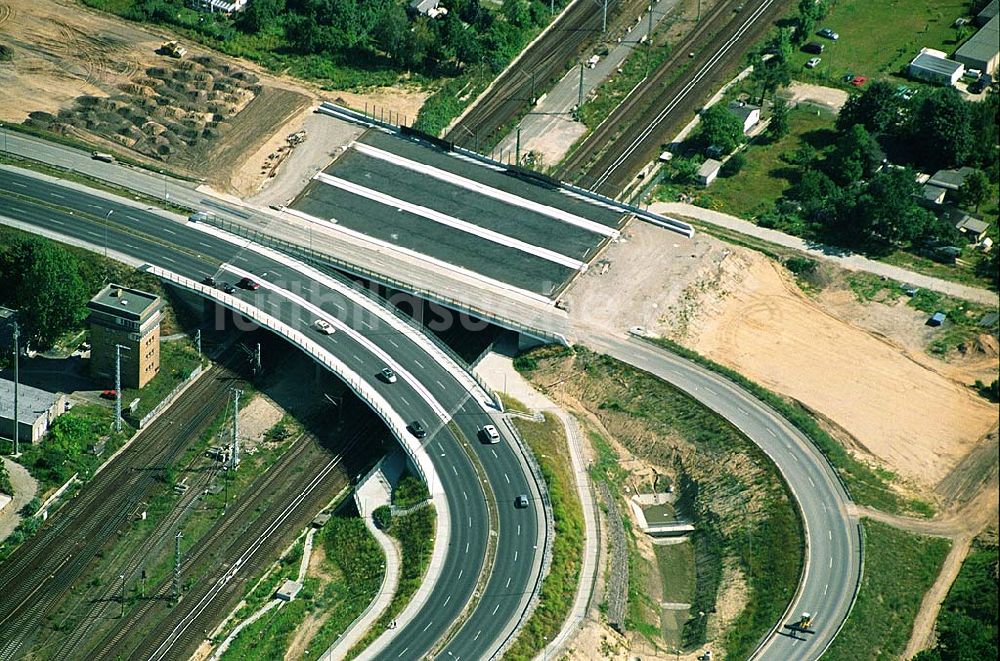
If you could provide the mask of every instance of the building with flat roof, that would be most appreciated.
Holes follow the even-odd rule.
[[[721,161],[715,159],[709,158],[701,165],[696,175],[698,183],[703,186],[709,186],[717,177],[722,165]]]
[[[20,384],[18,388],[18,414],[19,442],[38,443],[47,431],[53,420],[65,411],[66,397],[63,393],[54,393],[33,387]],[[14,381],[0,378],[0,437],[14,439]]]
[[[929,82],[944,85],[953,85],[963,76],[965,64],[948,59],[944,52],[928,48],[922,48],[920,52],[909,64],[908,73],[910,77]]]
[[[159,343],[161,312],[161,299],[155,295],[111,283],[88,302],[91,343],[91,375],[102,380],[110,379],[108,386],[112,386],[115,373],[116,345],[122,345],[121,358],[121,383],[123,388],[141,388],[157,374],[159,369],[160,349]]]
[[[974,19],[973,21],[976,26],[983,26],[993,18],[997,16],[1000,11],[1000,0],[992,0]]]
[[[743,125],[743,130],[745,134],[760,121],[760,107],[758,106],[741,101],[733,101],[728,104],[728,109],[739,118]]]
[[[969,69],[976,69],[991,75],[995,73],[1000,59],[1000,16],[995,15],[955,52],[954,59],[963,64]]]

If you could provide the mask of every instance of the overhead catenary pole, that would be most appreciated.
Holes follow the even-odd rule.
[[[580,63],[579,81],[578,100],[577,108],[578,113],[582,107],[584,99],[584,64]]]
[[[180,593],[180,578],[181,556],[181,540],[183,536],[181,531],[178,531],[175,540],[175,552],[173,576],[172,596],[175,602],[179,599]]]
[[[604,0],[603,6],[602,29],[602,34],[607,32],[607,20],[608,0]]]
[[[19,355],[19,325],[15,319],[13,326],[14,356],[14,413],[13,417],[14,425],[14,440],[13,453],[15,457],[19,456]]]
[[[121,374],[121,349],[129,350],[127,346],[116,344],[115,347],[116,351],[115,368],[115,413],[114,428],[116,433],[121,431],[122,415],[122,407],[121,403],[122,397]]]
[[[230,464],[230,469],[235,471],[238,466],[240,461],[239,436],[239,399],[242,392],[240,389],[232,388],[234,413],[233,414],[231,447]]]
[[[108,257],[108,234],[109,222],[110,218],[113,213],[113,210],[109,210],[105,218],[105,231],[104,252],[104,256],[106,260]]]

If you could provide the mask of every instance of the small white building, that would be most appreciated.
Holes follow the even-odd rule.
[[[942,85],[954,85],[962,76],[965,70],[965,64],[948,59],[944,52],[929,48],[922,48],[920,52],[910,63],[908,69],[909,76],[915,79]]]
[[[702,164],[697,173],[697,180],[700,185],[707,187],[716,179],[719,173],[722,163],[718,160],[709,158]]]
[[[761,107],[757,106],[740,101],[733,101],[728,104],[728,109],[742,121],[744,134],[748,133],[752,127],[759,123]]]
[[[20,443],[37,443],[47,431],[52,421],[65,411],[66,395],[59,393],[54,393],[19,383],[18,388],[18,438]],[[14,439],[14,381],[0,378],[0,437]]]

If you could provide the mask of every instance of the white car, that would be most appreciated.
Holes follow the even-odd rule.
[[[805,68],[811,69],[815,68],[821,63],[821,58],[817,57],[813,57],[808,60],[805,64]]]
[[[328,322],[322,319],[317,319],[314,323],[314,327],[320,332],[327,335],[331,335],[335,333],[335,328]]]
[[[493,425],[484,425],[480,431],[482,437],[485,442],[491,444],[499,443],[501,438],[497,428]]]

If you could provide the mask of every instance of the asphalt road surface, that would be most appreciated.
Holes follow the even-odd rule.
[[[222,268],[223,263],[253,273],[256,279],[295,290],[296,294],[349,324],[418,378],[448,413],[481,462],[498,507],[499,527],[496,537],[496,559],[478,606],[441,654],[453,653],[466,658],[488,657],[520,617],[537,579],[543,543],[539,536],[538,491],[527,479],[508,438],[498,445],[481,445],[477,436],[479,428],[493,420],[464,386],[412,341],[345,297],[303,277],[285,265],[158,214],[121,203],[111,196],[93,195],[32,176],[0,169],[0,216],[87,244],[99,252],[106,244],[108,253],[155,265],[198,281],[208,275],[235,283],[236,277]],[[377,378],[384,360],[342,331],[326,337],[311,329],[315,317],[282,292],[263,287],[255,292],[238,290],[239,297],[300,330],[314,334],[316,340],[364,377],[407,420],[420,420],[430,432],[424,441],[441,483],[430,487],[443,489],[450,509],[450,541],[440,580],[417,617],[399,629],[394,640],[380,653],[387,658],[416,658],[430,650],[458,618],[472,594],[483,565],[489,531],[484,489],[457,437],[440,420],[423,396],[403,378],[390,385]],[[514,509],[513,500],[518,494],[530,494],[534,500],[528,509]],[[111,210],[110,222],[103,221]]]
[[[653,374],[678,387],[725,418],[758,445],[776,463],[800,509],[807,540],[804,575],[787,617],[761,646],[758,658],[810,661],[819,658],[832,641],[848,615],[861,574],[861,538],[857,519],[848,513],[849,498],[826,461],[804,435],[771,409],[724,377],[641,340],[590,336],[583,341],[593,348]],[[811,612],[816,633],[792,635],[786,624],[796,621],[802,612]]]

